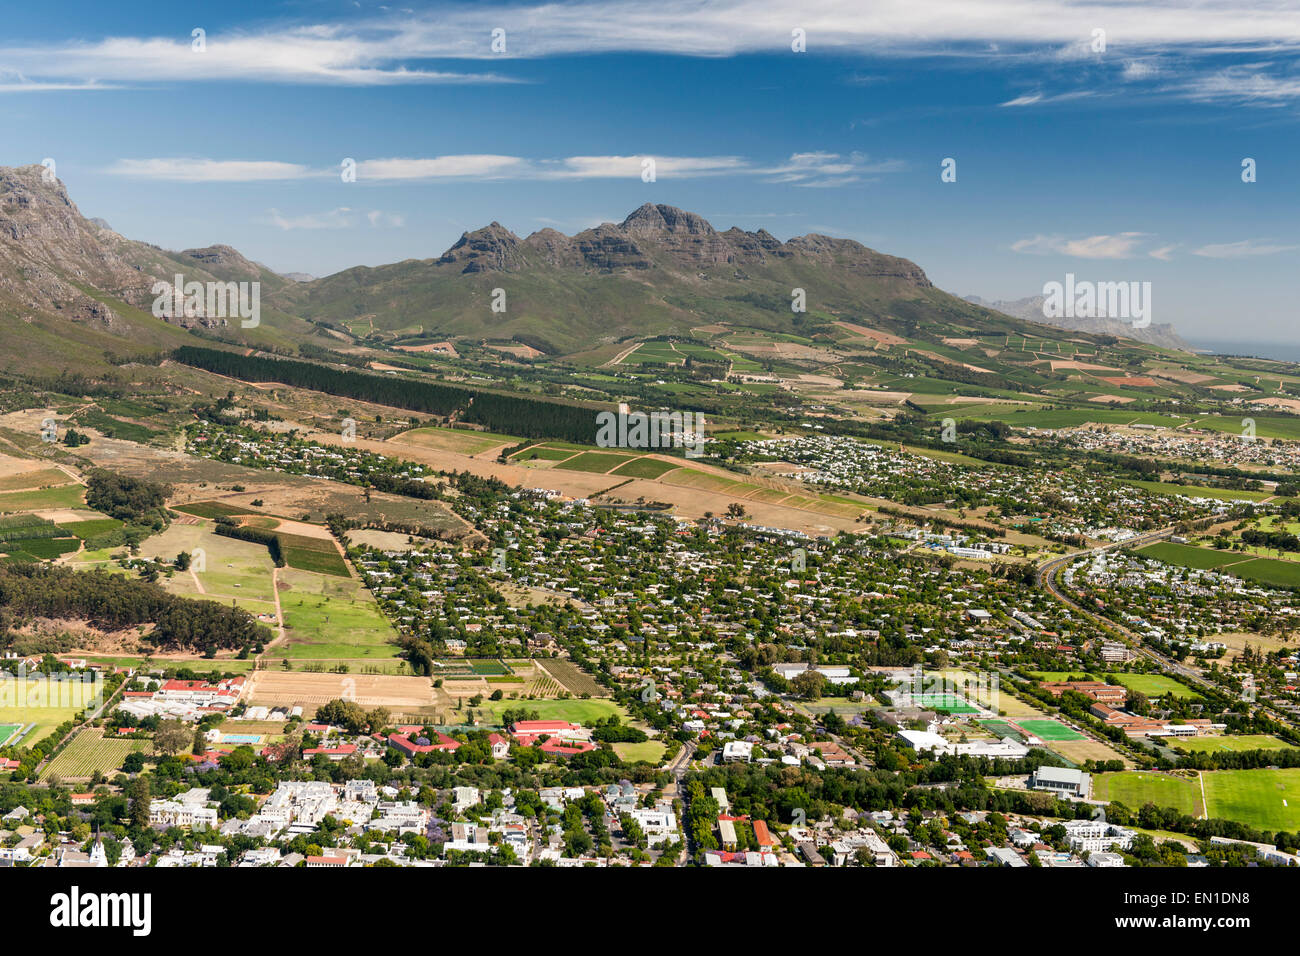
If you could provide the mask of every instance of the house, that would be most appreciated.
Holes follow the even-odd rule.
[[[490,734],[488,740],[490,745],[493,758],[497,760],[509,759],[510,740],[506,737],[494,732]]]

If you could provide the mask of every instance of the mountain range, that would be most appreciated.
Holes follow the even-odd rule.
[[[719,323],[814,336],[838,320],[932,342],[956,329],[975,333],[1024,334],[1031,310],[1014,303],[987,304],[957,297],[935,287],[916,263],[870,249],[852,240],[811,233],[782,242],[766,231],[718,230],[700,216],[668,205],[645,203],[619,223],[606,223],[570,236],[549,228],[521,238],[496,222],[463,235],[439,257],[348,269],[323,278],[280,275],[223,244],[174,252],[121,236],[102,221],[83,217],[61,183],[37,165],[0,169],[0,336],[22,346],[6,353],[1,371],[48,371],[118,364],[193,340],[196,333],[246,346],[291,351],[307,339],[339,344],[403,344],[453,338],[522,343],[551,356],[573,355],[635,337],[691,334],[692,329]],[[178,273],[188,281],[260,281],[263,318],[256,329],[202,313],[162,321],[149,313],[156,282],[171,282]],[[791,309],[799,296],[806,300],[806,312]]]

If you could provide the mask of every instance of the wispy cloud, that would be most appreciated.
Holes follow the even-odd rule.
[[[188,35],[108,37],[91,42],[0,46],[0,72],[25,77],[0,89],[110,88],[116,84],[252,81],[352,85],[515,82],[507,68],[512,59],[614,52],[640,52],[713,57],[762,52],[790,54],[791,30],[805,30],[809,56],[820,52],[997,59],[1034,57],[1050,63],[1099,57],[1089,45],[1095,29],[1102,28],[1126,63],[1160,51],[1179,51],[1192,73],[1204,73],[1191,61],[1224,52],[1280,56],[1300,50],[1300,9],[1285,0],[1256,0],[1247,16],[1237,0],[1108,0],[880,0],[865,6],[858,0],[807,0],[794,9],[784,0],[664,0],[650,5],[636,0],[585,0],[484,4],[460,0],[427,12],[392,10],[347,21],[269,25],[207,33],[203,52],[196,52]],[[492,68],[447,70],[448,61],[494,61]],[[505,29],[506,52],[493,51],[492,30]],[[1190,81],[1189,94],[1212,78]]]
[[[865,154],[855,152],[847,155],[828,152],[806,152],[792,154],[788,161],[776,167],[764,171],[770,183],[786,183],[804,187],[830,187],[860,182],[882,174],[902,171],[905,167],[904,161],[893,159],[872,162]]]
[[[150,158],[146,159],[121,159],[108,168],[109,173],[128,177],[177,182],[244,182],[289,180],[303,178],[312,174],[310,168],[304,165],[274,161],[217,160],[201,158]]]
[[[1147,234],[1139,232],[1127,232],[1114,235],[1099,235],[1077,238],[1039,235],[1014,242],[1011,247],[1014,252],[1038,255],[1061,255],[1085,259],[1120,259],[1131,258],[1140,254],[1139,247]]]
[[[393,214],[378,210],[361,211],[348,207],[339,207],[322,213],[311,213],[294,216],[285,216],[277,209],[271,209],[268,219],[269,223],[284,231],[346,229],[355,227],[363,220],[375,228],[397,228],[405,225],[405,217],[399,214]]]
[[[737,156],[590,155],[540,159],[496,154],[456,154],[433,157],[400,157],[357,160],[355,181],[365,183],[468,181],[640,179],[652,160],[656,179],[680,179],[727,175],[765,177],[768,182],[808,186],[840,185],[905,168],[901,160],[870,161],[865,155],[810,152],[794,154],[785,162],[772,166]],[[109,173],[133,178],[180,182],[249,182],[338,177],[342,167],[315,167],[279,161],[218,160],[205,158],[150,158],[146,159],[121,159],[107,168]]]
[[[1210,244],[1192,250],[1193,255],[1216,259],[1238,259],[1272,255],[1297,250],[1297,245],[1278,244],[1270,240],[1259,240],[1249,239],[1230,243]]]

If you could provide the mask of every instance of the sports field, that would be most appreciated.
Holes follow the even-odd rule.
[[[1201,695],[1175,680],[1162,675],[1116,673],[1107,676],[1129,689],[1136,691],[1152,699],[1158,699],[1167,695],[1187,699],[1201,699]]]
[[[1170,743],[1173,748],[1190,752],[1215,752],[1284,749],[1293,746],[1277,738],[1267,735],[1242,735],[1238,736],[1200,736],[1192,738],[1181,739]]]
[[[1236,821],[1261,829],[1294,832],[1300,829],[1300,768],[1283,769],[1229,770],[1202,772],[1199,777],[1135,771],[1103,774],[1094,776],[1094,798],[1105,800],[1118,800],[1133,810],[1147,803],[1170,807],[1192,816],[1201,816],[1208,808],[1208,816]]]
[[[954,695],[919,695],[912,698],[913,703],[920,707],[945,710],[951,713],[960,714],[969,714],[978,713],[978,710],[962,698]]]
[[[1057,721],[1049,719],[1023,719],[1016,722],[1023,728],[1044,741],[1073,741],[1083,739],[1083,735]]]
[[[0,746],[4,745],[20,730],[22,725],[18,724],[0,724]]]

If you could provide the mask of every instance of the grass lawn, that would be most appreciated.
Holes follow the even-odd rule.
[[[1095,799],[1120,802],[1131,809],[1136,810],[1148,803],[1173,808],[1189,816],[1197,817],[1202,815],[1202,807],[1200,786],[1195,777],[1185,777],[1145,771],[1126,771],[1093,775],[1093,795]]]
[[[1260,829],[1294,832],[1300,829],[1300,768],[1285,769],[1229,770],[1202,772],[1201,779],[1138,771],[1094,775],[1094,796],[1098,799],[1122,802],[1131,809],[1136,809],[1147,803],[1170,807],[1192,816],[1200,816],[1202,812],[1201,787],[1203,782],[1209,817],[1232,820]]]
[[[650,740],[639,743],[617,742],[612,745],[615,752],[621,759],[627,762],[633,762],[644,761],[656,765],[661,762],[664,751],[664,745],[658,741]]]
[[[1176,565],[1198,569],[1211,569],[1242,560],[1242,555],[1205,548],[1166,542],[1159,542],[1136,550],[1137,554]]]
[[[1300,829],[1300,768],[1271,770],[1267,769],[1249,770],[1216,771],[1203,774],[1210,816],[1238,821],[1262,829],[1295,832]]]
[[[1170,695],[1174,697],[1188,699],[1201,699],[1201,695],[1171,678],[1161,675],[1116,673],[1106,677],[1126,687],[1143,694],[1149,698],[1155,699]]]
[[[60,724],[72,718],[81,710],[81,706],[44,706],[45,701],[36,696],[35,681],[28,680],[29,690],[21,689],[15,679],[0,680],[0,724],[36,725],[24,736],[21,746],[26,747],[43,739]]]
[[[506,710],[517,710],[522,709],[538,713],[538,720],[564,720],[589,726],[595,721],[613,715],[618,715],[622,721],[627,722],[628,716],[619,705],[604,699],[578,699],[550,700],[504,699],[497,701],[485,700],[479,708],[473,708],[485,717],[499,723],[500,715]]]
[[[307,659],[356,659],[372,657],[379,661],[397,657],[399,648],[390,642],[397,635],[364,586],[353,580],[291,569],[281,569],[279,573],[281,606],[288,632],[288,645],[278,644],[267,652],[272,658]]]

